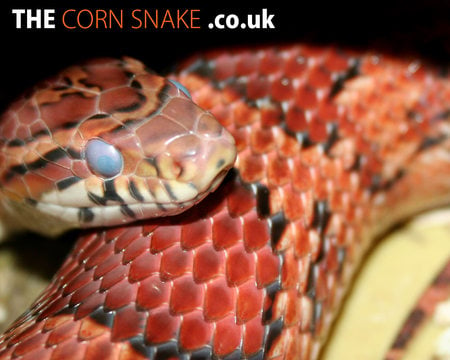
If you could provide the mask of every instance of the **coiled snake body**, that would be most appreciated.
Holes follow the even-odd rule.
[[[307,46],[210,52],[187,61],[169,81],[152,74],[134,59],[96,61],[66,70],[8,108],[0,125],[2,202],[6,216],[22,211],[24,223],[35,230],[56,233],[74,226],[114,226],[110,228],[86,230],[46,290],[0,339],[0,359],[310,359],[316,358],[354,270],[372,239],[394,223],[418,211],[450,202],[450,84],[448,75],[416,60],[400,60],[384,55]],[[209,110],[234,138],[218,126],[213,117],[191,103],[190,95],[200,107]],[[235,158],[234,144],[238,153],[234,168],[216,188]],[[214,188],[214,193],[192,207]]]

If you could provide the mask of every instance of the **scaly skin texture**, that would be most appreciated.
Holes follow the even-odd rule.
[[[52,79],[43,82],[31,92],[12,104],[0,118],[0,204],[6,215],[16,216],[23,226],[47,235],[57,235],[70,228],[108,226],[122,224],[146,218],[174,215],[184,211],[215,189],[235,160],[234,139],[211,115],[194,104],[187,93],[168,80],[151,72],[139,61],[129,58],[119,59],[96,59],[64,70]]]
[[[207,359],[316,359],[347,286],[366,250],[376,236],[397,221],[418,211],[448,202],[450,195],[450,152],[449,121],[450,83],[448,75],[414,60],[398,60],[383,55],[304,46],[279,48],[212,52],[187,61],[173,77],[185,85],[200,106],[211,111],[235,138],[239,154],[234,169],[215,193],[184,214],[84,234],[49,286],[32,306],[0,339],[0,359]]]

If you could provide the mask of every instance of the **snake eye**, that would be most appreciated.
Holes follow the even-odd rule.
[[[174,85],[181,91],[189,98],[191,99],[191,95],[187,88],[177,81],[170,79],[168,80]]]
[[[95,173],[105,178],[110,178],[116,176],[122,171],[123,165],[123,159],[121,154],[114,146],[99,139],[91,139],[87,144],[85,150],[85,158],[90,169]]]

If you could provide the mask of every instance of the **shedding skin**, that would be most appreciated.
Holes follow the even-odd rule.
[[[386,55],[300,45],[205,53],[187,61],[171,76],[187,87],[195,103],[211,112],[234,138],[238,154],[234,168],[216,191],[194,207],[179,215],[93,231],[86,230],[48,287],[24,315],[0,337],[0,359],[95,359],[101,357],[107,359],[316,359],[351,279],[365,252],[376,236],[398,221],[419,211],[450,202],[450,127],[449,122],[450,80],[436,69],[413,59],[397,59]]]

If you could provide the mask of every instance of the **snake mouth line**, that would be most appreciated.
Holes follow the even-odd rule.
[[[190,208],[202,200],[210,193],[216,190],[221,184],[229,169],[223,169],[215,176],[207,190],[186,201],[178,201],[172,198],[172,201],[152,202],[146,202],[103,204],[96,203],[91,206],[68,206],[40,201],[30,200],[26,203],[37,209],[54,223],[61,222],[65,223],[66,229],[79,227],[83,228],[103,226],[119,225],[145,219],[161,217],[166,217],[176,215]]]

